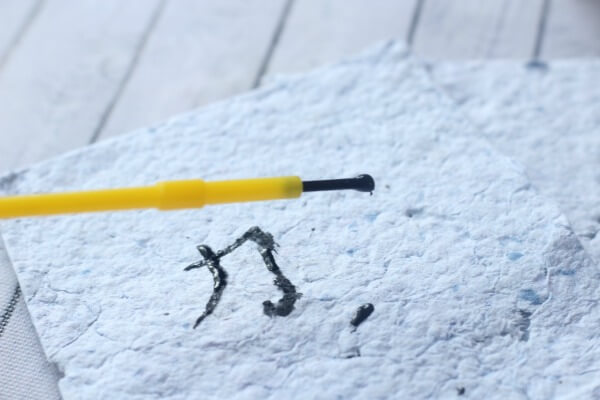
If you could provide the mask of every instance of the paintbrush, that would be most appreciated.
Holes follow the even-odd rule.
[[[99,190],[0,197],[0,218],[10,218],[93,212],[154,208],[165,210],[200,208],[206,205],[243,202],[298,198],[305,192],[354,189],[363,192],[373,192],[375,185],[373,178],[367,174],[348,179],[303,181],[297,176],[221,181],[187,180],[166,181],[150,186]]]

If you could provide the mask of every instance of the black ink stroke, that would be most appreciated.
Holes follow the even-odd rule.
[[[234,251],[247,241],[253,241],[258,247],[259,252],[268,270],[275,275],[274,283],[283,293],[283,297],[275,304],[269,300],[263,301],[263,311],[268,317],[281,316],[288,316],[294,309],[295,302],[303,295],[297,292],[296,287],[283,274],[276,262],[273,253],[276,252],[276,244],[271,234],[263,231],[258,227],[252,227],[232,244],[221,250],[215,254],[210,247],[203,245],[197,247],[204,259],[185,268],[185,271],[200,268],[206,266],[213,275],[214,283],[213,293],[207,304],[204,312],[197,320],[193,328],[195,328],[209,315],[213,312],[219,302],[227,283],[227,273],[220,264],[220,259]]]
[[[193,328],[195,329],[206,317],[212,313],[218,304],[227,284],[227,272],[220,266],[220,259],[212,250],[209,246],[203,245],[196,247],[205,260],[199,264],[193,264],[184,269],[187,271],[191,269],[198,268],[205,265],[211,273],[214,281],[213,292],[209,300],[206,305],[205,310],[196,321]]]

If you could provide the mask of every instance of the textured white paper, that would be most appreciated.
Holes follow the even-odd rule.
[[[203,177],[210,180],[232,178],[297,174],[306,179],[347,177],[366,172],[376,177],[375,195],[352,192],[306,194],[301,200],[232,205],[177,212],[143,211],[19,220],[3,224],[2,230],[45,350],[65,373],[60,385],[64,398],[379,398],[392,396],[410,398],[457,396],[460,391],[472,398],[545,398],[555,395],[589,396],[600,389],[599,348],[598,272],[556,206],[538,194],[517,165],[483,141],[453,106],[435,89],[427,74],[397,46],[387,45],[340,65],[279,82],[262,90],[191,113],[128,137],[107,142],[30,169],[12,184],[17,192],[49,191],[150,184],[162,179]],[[182,271],[185,266],[201,259],[194,247],[202,243],[221,250],[255,224],[272,234],[280,246],[276,259],[285,274],[303,295],[289,317],[269,318],[262,313],[262,301],[281,297],[253,244],[247,244],[221,261],[229,274],[229,284],[217,309],[195,330],[191,328],[211,294],[213,281],[207,270]],[[354,333],[349,323],[356,308],[369,301],[376,309]]]
[[[493,62],[475,62],[468,64],[441,63],[430,67],[434,77],[457,103],[459,107],[489,140],[506,154],[523,164],[529,177],[542,193],[556,200],[571,223],[580,240],[596,261],[600,263],[600,61],[557,61],[548,65],[537,63]]]

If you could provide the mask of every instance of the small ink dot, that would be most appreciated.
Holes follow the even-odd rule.
[[[386,189],[390,189],[390,185],[387,185],[386,183],[385,187]]]
[[[357,327],[363,322],[372,314],[374,310],[374,306],[370,303],[366,303],[358,308],[353,317],[351,321],[351,325],[355,327]]]
[[[466,390],[464,387],[460,387],[458,388],[457,389],[457,394],[460,395],[464,395]]]
[[[312,229],[311,227],[311,231],[313,231],[313,232],[317,229],[313,227]]]

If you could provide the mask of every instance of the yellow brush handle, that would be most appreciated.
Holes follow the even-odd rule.
[[[153,186],[79,192],[32,195],[0,198],[0,218],[10,218],[58,214],[150,208],[168,210],[190,208],[198,208],[211,204],[296,198],[302,194],[303,184],[298,176],[208,182],[197,180],[165,181]]]

